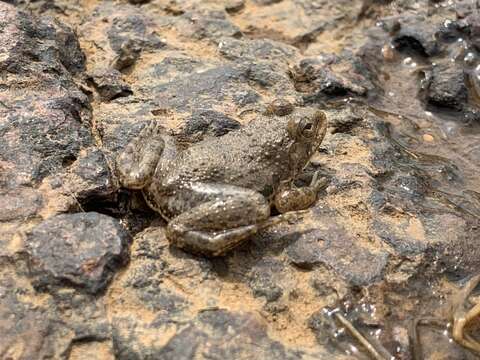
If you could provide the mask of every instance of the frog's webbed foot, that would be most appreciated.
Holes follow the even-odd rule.
[[[265,198],[260,194],[252,190],[225,186],[222,196],[199,205],[175,218],[167,226],[167,237],[172,243],[181,248],[191,251],[211,256],[221,255],[256,233],[261,229],[281,220],[270,220],[270,206]]]
[[[319,177],[319,172],[315,172],[313,177],[309,186],[298,188],[293,187],[285,189],[276,194],[274,201],[276,209],[281,213],[285,213],[291,211],[305,210],[315,203],[318,193],[327,183],[327,179],[323,177]]]
[[[116,171],[119,179],[122,186],[132,189],[141,189],[150,181],[156,168],[165,145],[161,132],[163,130],[154,120],[144,127],[137,137],[132,140],[117,157],[116,162]]]

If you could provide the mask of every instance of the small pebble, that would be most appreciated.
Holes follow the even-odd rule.
[[[434,137],[432,135],[428,134],[424,134],[423,136],[423,140],[426,142],[432,142],[434,141]]]

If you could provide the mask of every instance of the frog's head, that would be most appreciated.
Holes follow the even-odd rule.
[[[325,113],[317,109],[305,108],[298,109],[289,115],[287,127],[288,133],[292,140],[289,150],[290,165],[291,169],[294,173],[300,172],[307,164],[314,153],[320,145],[325,135],[327,127],[327,119]]]

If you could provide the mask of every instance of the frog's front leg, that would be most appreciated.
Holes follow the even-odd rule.
[[[174,218],[167,226],[167,238],[175,245],[190,251],[212,256],[221,255],[256,233],[261,229],[281,220],[274,218],[270,219],[270,205],[263,195],[252,190],[230,185],[216,184],[195,184],[195,193],[201,191],[208,199],[200,204]]]
[[[141,189],[150,182],[161,156],[165,145],[161,132],[163,130],[154,121],[143,128],[139,135],[132,140],[117,157],[116,162],[116,171],[121,184],[123,186],[130,189]]]
[[[284,189],[276,194],[274,201],[276,209],[281,213],[285,213],[291,211],[305,210],[315,203],[319,191],[327,184],[327,178],[319,178],[318,173],[316,171],[309,186],[298,188],[292,187]]]

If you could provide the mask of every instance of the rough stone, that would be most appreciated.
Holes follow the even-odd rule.
[[[178,329],[175,335],[165,343],[154,341],[147,345],[139,345],[139,337],[143,334],[152,335],[161,330],[163,323],[153,322],[143,327],[136,321],[132,319],[116,319],[114,334],[115,355],[121,359],[136,359],[151,358],[174,359],[189,359],[195,357],[206,359],[222,357],[228,359],[243,359],[259,357],[263,359],[307,359],[314,355],[321,359],[325,354],[308,353],[300,351],[288,350],[279,342],[269,338],[262,323],[253,314],[245,313],[234,313],[220,309],[212,309],[200,313],[189,323]]]
[[[224,135],[230,131],[240,127],[240,123],[237,121],[221,113],[211,110],[200,111],[194,112],[190,117],[185,120],[185,127],[182,133],[189,137],[203,135],[220,136]]]
[[[353,285],[359,286],[372,283],[381,279],[382,274],[387,263],[388,255],[383,252],[374,253],[356,244],[344,229],[335,224],[331,224],[324,229],[317,229],[311,230],[301,235],[299,239],[287,247],[287,253],[290,260],[297,266],[307,269],[311,269],[316,265],[321,263],[333,268],[335,271]],[[336,216],[327,212],[321,216],[324,220]],[[320,218],[315,220],[321,222]]]
[[[87,292],[94,293],[103,290],[111,279],[116,268],[125,264],[129,240],[129,236],[118,221],[105,215],[92,212],[86,213],[59,215],[44,221],[33,229],[27,236],[26,245],[30,260],[30,270],[36,287],[40,289],[58,286],[71,286]]]
[[[97,70],[92,74],[90,78],[95,88],[99,93],[103,101],[110,101],[120,97],[130,96],[132,93],[130,86],[122,79],[122,74],[117,70],[113,69]]]
[[[468,99],[468,92],[466,84],[466,78],[464,71],[461,67],[452,66],[450,63],[434,66],[431,73],[431,81],[428,87],[426,98],[429,103],[437,106],[455,109],[456,110],[462,110],[464,105]]]

